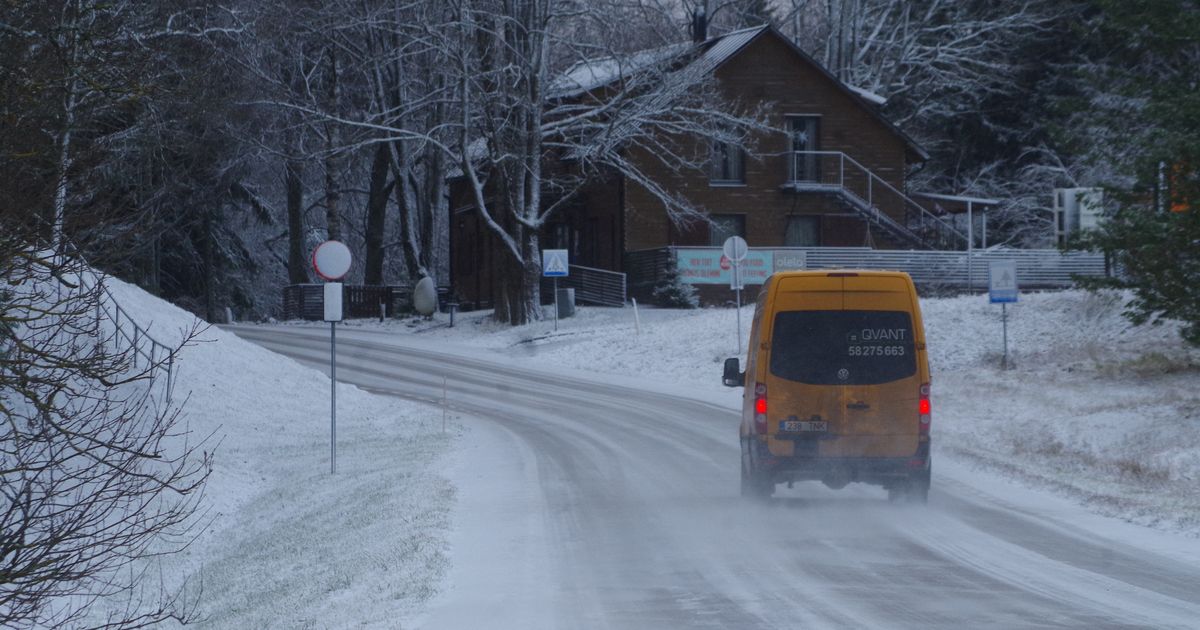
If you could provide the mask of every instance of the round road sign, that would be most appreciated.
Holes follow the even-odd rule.
[[[341,242],[332,240],[321,243],[312,253],[312,264],[317,274],[325,280],[334,281],[341,279],[350,269],[352,258],[349,248]]]
[[[746,242],[742,237],[734,235],[726,239],[723,244],[723,252],[726,257],[735,263],[740,262],[746,258],[748,251],[748,247]]]

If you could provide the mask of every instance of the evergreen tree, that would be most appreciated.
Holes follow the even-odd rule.
[[[671,256],[667,267],[653,291],[653,296],[657,304],[662,307],[671,308],[693,309],[699,307],[699,298],[695,287],[685,282],[680,274],[676,260]]]
[[[1097,0],[1105,15],[1097,35],[1114,56],[1097,78],[1118,86],[1148,126],[1147,133],[1131,135],[1127,146],[1113,146],[1110,150],[1132,156],[1137,178],[1135,187],[1116,194],[1118,207],[1099,230],[1085,237],[1078,246],[1105,252],[1118,265],[1119,275],[1089,285],[1132,289],[1135,297],[1125,314],[1137,324],[1168,318],[1184,322],[1183,337],[1191,344],[1200,346],[1200,124],[1200,74],[1196,69],[1200,59],[1200,3],[1195,0]]]

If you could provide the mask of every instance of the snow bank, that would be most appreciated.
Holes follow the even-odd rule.
[[[186,553],[168,559],[167,575],[190,575],[188,591],[207,627],[339,627],[349,619],[383,628],[416,614],[437,589],[447,565],[445,538],[454,489],[434,472],[448,442],[440,433],[441,415],[437,410],[341,385],[338,390],[338,475],[329,475],[329,381],[326,376],[210,326],[179,355],[175,401],[185,401],[183,418],[195,436],[210,435],[216,447],[215,467],[205,492],[206,526]],[[177,343],[196,322],[193,316],[116,279],[106,282],[121,305],[163,343]]]

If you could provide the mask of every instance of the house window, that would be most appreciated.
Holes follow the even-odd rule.
[[[820,121],[820,116],[788,116],[787,121],[790,147],[789,172],[789,181],[798,182],[820,182],[819,155],[812,152],[819,151]]]
[[[737,214],[715,214],[710,216],[711,225],[710,228],[710,246],[722,246],[727,238],[733,236],[740,236],[744,238],[745,234],[745,215]]]
[[[745,156],[741,148],[727,143],[715,142],[712,147],[712,157],[710,165],[710,184],[743,184],[745,180],[744,169]]]
[[[565,223],[556,223],[551,225],[546,245],[546,249],[570,249],[570,227]]]
[[[789,216],[787,222],[784,241],[785,247],[807,247],[820,246],[820,227],[819,218],[815,216]]]

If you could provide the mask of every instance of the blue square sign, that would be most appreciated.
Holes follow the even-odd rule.
[[[990,262],[989,267],[989,297],[991,303],[1012,303],[1018,301],[1018,290],[1016,261],[1010,260],[999,260]]]
[[[569,275],[569,269],[568,250],[564,249],[547,249],[542,251],[542,268],[544,277],[565,277]]]

